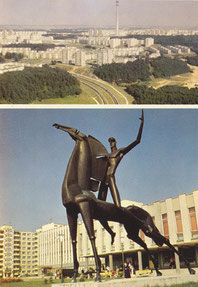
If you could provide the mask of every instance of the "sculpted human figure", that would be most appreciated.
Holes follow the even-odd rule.
[[[141,119],[140,117],[141,122],[138,134],[136,140],[134,141],[126,147],[117,149],[116,142],[115,138],[111,137],[108,140],[110,144],[111,151],[112,152],[108,154],[107,165],[107,169],[104,181],[101,184],[99,192],[98,199],[100,199],[106,201],[107,194],[109,186],[110,190],[115,206],[121,207],[121,202],[119,192],[116,184],[115,177],[115,173],[118,166],[123,156],[133,149],[134,147],[140,143],[141,139],[144,121],[144,113],[142,109],[142,114]]]

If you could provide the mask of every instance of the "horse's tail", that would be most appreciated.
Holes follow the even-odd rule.
[[[158,246],[162,246],[165,242],[166,239],[162,236],[157,228],[154,223],[152,218],[148,212],[141,208],[133,205],[134,206],[128,206],[127,208],[137,220],[139,224],[139,228],[145,233],[145,235],[153,239],[153,240]]]

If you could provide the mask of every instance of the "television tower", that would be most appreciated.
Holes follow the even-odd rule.
[[[119,36],[119,0],[116,0],[116,36]]]

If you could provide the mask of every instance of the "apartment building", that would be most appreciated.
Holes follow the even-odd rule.
[[[80,66],[85,66],[86,64],[86,53],[84,51],[80,50],[78,50],[75,54],[75,65]]]
[[[38,271],[37,266],[38,266],[37,259],[37,240],[36,233],[32,232],[25,232],[15,231],[11,225],[5,225],[0,228],[0,277],[16,277],[20,275],[27,275],[25,274],[33,275],[37,275]],[[29,234],[27,240],[25,240],[25,234]]]
[[[103,49],[105,50],[101,50],[97,55],[97,63],[98,65],[111,64],[113,62],[114,54],[112,50],[113,49]]]
[[[21,239],[20,242],[20,258],[21,268],[20,272],[22,276],[27,274],[30,275],[34,276],[38,275],[38,240],[37,233],[35,232],[20,232]]]

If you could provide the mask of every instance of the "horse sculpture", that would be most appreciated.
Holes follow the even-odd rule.
[[[96,198],[92,191],[98,190],[99,182],[104,178],[105,172],[105,157],[107,154],[105,147],[96,139],[90,136],[85,135],[73,128],[57,124],[53,124],[57,129],[61,129],[69,134],[75,142],[75,146],[69,161],[63,183],[62,188],[62,200],[67,212],[68,222],[72,241],[74,269],[73,282],[75,282],[78,275],[78,270],[79,264],[77,258],[76,240],[77,232],[77,222],[78,214],[81,213],[92,247],[95,260],[96,272],[96,281],[101,281],[100,275],[101,267],[101,263],[96,248],[93,221],[94,219],[98,220],[111,235],[113,243],[115,234],[108,225],[108,221],[118,222],[124,225],[128,238],[134,241],[144,248],[149,257],[153,263],[158,276],[162,275],[158,268],[154,258],[150,253],[145,243],[138,235],[140,228],[145,234],[145,235],[153,239],[158,246],[167,245],[183,259],[191,275],[196,273],[194,270],[190,268],[190,264],[182,255],[169,241],[169,240],[162,236],[154,224],[150,215],[144,210],[136,206],[118,207],[114,204],[103,201]]]

